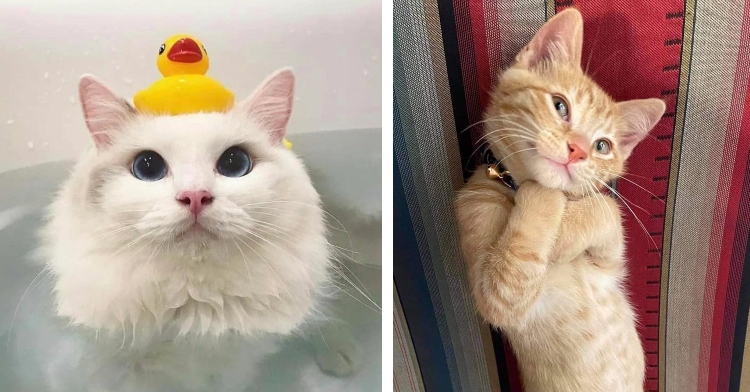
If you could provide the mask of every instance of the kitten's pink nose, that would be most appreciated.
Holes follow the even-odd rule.
[[[177,197],[177,201],[182,204],[189,208],[189,209],[194,216],[198,216],[203,209],[213,201],[213,197],[209,192],[204,190],[198,191],[184,191],[180,193]]]
[[[585,151],[575,143],[568,143],[569,153],[569,159],[568,163],[574,163],[586,159],[587,155]]]

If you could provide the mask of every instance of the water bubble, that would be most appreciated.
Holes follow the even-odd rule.
[[[120,71],[121,67],[120,65],[116,65],[115,68],[116,71]]]
[[[130,85],[132,82],[132,80],[128,78],[124,78],[126,79],[123,79],[123,82],[128,85]]]
[[[12,119],[10,119],[5,122],[9,125],[14,123],[14,120]]]
[[[27,144],[27,145],[29,149],[33,149],[34,147],[34,143],[31,141],[30,140]]]
[[[369,71],[365,69],[364,71],[363,69],[363,76],[367,77],[369,75]]]
[[[71,104],[75,104],[76,100],[75,101],[75,97],[71,96],[70,95],[69,100]]]
[[[84,56],[88,56],[90,53],[90,51],[88,50],[83,53]]]
[[[60,76],[61,75],[61,71],[59,69],[57,72],[56,70],[56,75]]]
[[[44,72],[44,74],[43,74],[45,79],[48,79],[49,77],[49,72]]]

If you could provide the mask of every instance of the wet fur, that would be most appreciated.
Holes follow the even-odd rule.
[[[57,376],[51,373],[51,387],[68,372],[90,376],[85,387],[121,390],[163,390],[167,384],[176,390],[243,391],[252,379],[253,368],[264,356],[275,351],[277,341],[293,334],[318,334],[326,317],[325,301],[331,294],[331,248],[327,240],[326,217],[302,161],[280,143],[291,111],[293,76],[289,70],[281,70],[265,81],[252,96],[227,113],[200,113],[176,116],[142,116],[91,76],[81,80],[81,98],[85,117],[95,145],[78,162],[49,209],[49,220],[43,231],[40,254],[52,276],[56,315],[79,329],[81,334],[99,342],[87,358],[56,369]],[[136,179],[130,171],[134,156],[142,150],[156,150],[168,163],[169,174],[155,183]],[[248,151],[255,165],[245,177],[231,178],[215,174],[216,159],[230,146],[239,145]],[[208,189],[215,199],[200,217],[203,231],[189,232],[192,216],[175,198],[181,190]],[[353,356],[354,344],[340,331],[328,339],[347,345],[339,355]],[[336,369],[324,369],[344,376],[353,371],[353,364],[336,364]],[[119,372],[130,369],[122,381],[106,371]]]

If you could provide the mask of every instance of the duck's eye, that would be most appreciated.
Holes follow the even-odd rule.
[[[595,149],[598,153],[603,154],[605,155],[610,153],[611,149],[611,142],[606,139],[598,139],[594,144]]]
[[[148,150],[138,154],[134,160],[132,167],[132,174],[137,178],[143,181],[157,181],[165,177],[167,173],[167,165],[163,158],[158,153]]]
[[[567,121],[569,118],[569,107],[565,99],[557,95],[552,96],[553,107],[563,120]]]
[[[166,48],[165,44],[162,44],[159,49],[159,53],[158,53],[159,55],[163,54]]]
[[[227,149],[220,157],[217,162],[216,167],[218,173],[226,177],[240,177],[244,176],[250,172],[252,168],[252,160],[244,150],[237,146],[234,146]]]

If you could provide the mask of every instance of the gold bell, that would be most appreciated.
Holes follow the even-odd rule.
[[[512,179],[510,179],[510,172],[506,170],[500,172],[499,163],[495,163],[493,164],[488,164],[486,170],[486,175],[489,179],[499,181],[509,188],[513,189]]]
[[[486,170],[486,174],[489,179],[498,180],[500,180],[504,182],[503,180],[504,176],[504,172],[501,172],[497,164],[488,164]]]

